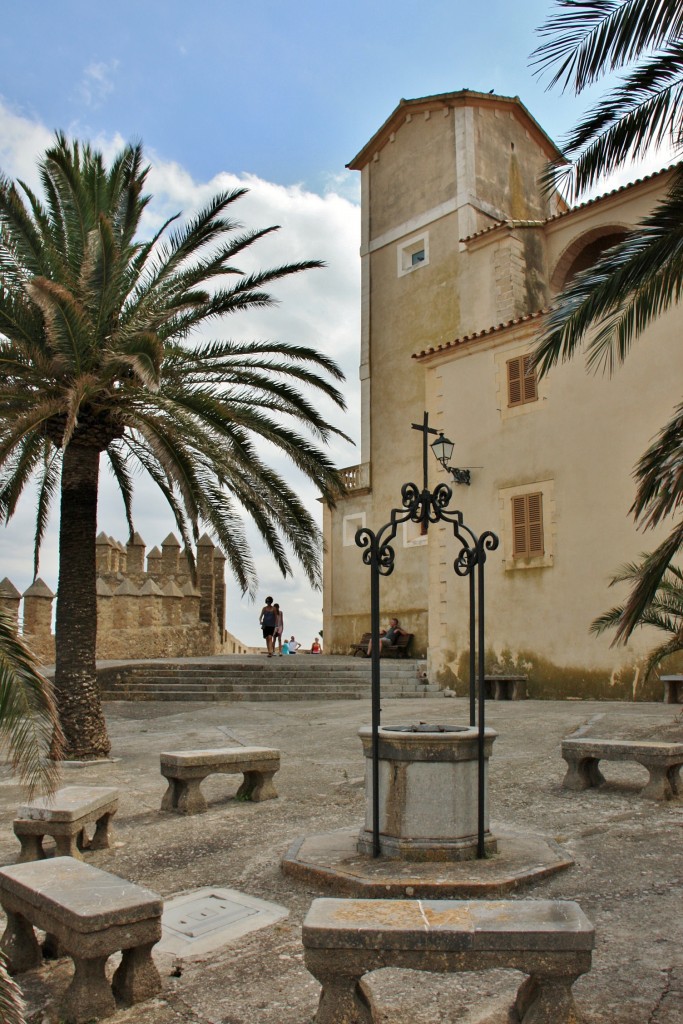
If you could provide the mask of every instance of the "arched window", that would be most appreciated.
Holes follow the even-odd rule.
[[[621,241],[627,235],[627,228],[610,224],[586,233],[576,239],[569,245],[560,258],[551,277],[551,292],[556,294],[566,287],[573,277],[579,272],[593,265],[605,251]]]

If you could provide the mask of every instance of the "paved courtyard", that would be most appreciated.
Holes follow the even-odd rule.
[[[105,705],[115,761],[64,770],[63,784],[117,785],[121,793],[113,848],[85,855],[89,862],[159,892],[165,898],[208,885],[233,890],[286,907],[290,916],[191,960],[169,953],[155,954],[164,986],[159,997],[108,1018],[119,1024],[310,1024],[316,1009],[319,987],[303,966],[300,925],[316,891],[281,874],[280,858],[297,837],[362,823],[364,813],[363,760],[357,727],[370,721],[369,701],[349,701],[208,704],[190,703],[112,703]],[[585,1024],[680,1024],[683,1016],[683,800],[659,805],[638,798],[646,773],[637,765],[603,764],[606,786],[580,794],[561,789],[564,765],[559,752],[561,737],[580,728],[586,736],[683,739],[681,707],[656,704],[527,701],[487,703],[487,723],[499,731],[489,769],[492,832],[498,822],[553,838],[574,860],[576,866],[519,894],[526,897],[576,899],[597,928],[593,970],[573,987]],[[455,977],[386,970],[371,977],[375,1024],[512,1024],[508,1011],[521,977],[510,971]],[[212,776],[203,785],[210,807],[206,814],[188,818],[159,812],[165,783],[159,772],[159,751],[242,744],[276,747],[282,752],[282,767],[275,779],[280,798],[255,805],[234,800],[240,776]],[[22,976],[34,1024],[53,1024],[52,1000],[65,989],[71,969],[70,960],[51,962]],[[384,701],[382,724],[429,722],[466,723],[467,709],[464,699]],[[10,826],[22,792],[5,775],[0,782],[0,864],[15,862],[19,847]]]

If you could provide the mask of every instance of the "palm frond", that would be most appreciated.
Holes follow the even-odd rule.
[[[578,93],[607,73],[633,61],[645,50],[659,47],[683,34],[683,6],[679,0],[555,0],[557,12],[537,31],[548,40],[534,51],[530,58],[537,74],[551,72],[549,89],[559,84]]]
[[[59,781],[58,764],[49,756],[61,747],[61,734],[52,686],[41,673],[36,659],[18,636],[13,621],[7,613],[0,609],[0,734],[8,743],[10,764],[31,797],[39,786],[50,792],[54,791]]]
[[[615,643],[626,643],[655,598],[658,590],[667,571],[683,546],[683,522],[679,522],[673,529],[666,539],[643,560],[639,575],[623,607],[623,613],[616,629]]]
[[[116,481],[123,501],[130,539],[135,532],[133,518],[133,480],[129,469],[125,451],[120,442],[113,442],[108,447],[106,452],[111,471]]]
[[[4,955],[0,951],[0,1020],[5,1024],[26,1024],[26,1019],[27,1008],[21,990],[9,973]]]
[[[641,561],[629,563],[621,567],[613,577],[610,586],[626,582],[636,584],[634,591],[642,586],[649,589],[651,595],[641,606],[634,623],[632,610],[628,608],[628,603],[616,606],[594,620],[590,630],[599,635],[609,630],[616,631],[615,643],[626,641],[636,627],[650,627],[665,633],[669,638],[649,651],[643,668],[645,680],[664,658],[683,649],[683,574],[678,566],[669,562],[656,583],[652,574],[657,558],[657,552],[641,555]]]
[[[40,551],[48,524],[49,516],[55,497],[58,492],[61,467],[61,451],[46,446],[43,451],[43,462],[42,473],[38,482],[36,505],[36,524],[34,538],[34,578],[38,575]]]
[[[635,516],[643,519],[645,527],[654,527],[665,517],[679,511],[683,503],[683,403],[677,407],[671,420],[666,424],[638,462],[635,472],[637,487],[636,497],[632,509]]]

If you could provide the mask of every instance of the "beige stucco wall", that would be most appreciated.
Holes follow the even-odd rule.
[[[481,465],[470,488],[458,488],[453,498],[477,533],[491,529],[501,538],[500,548],[488,556],[486,576],[487,644],[497,655],[505,648],[534,664],[535,684],[544,692],[558,686],[580,696],[585,688],[596,695],[632,695],[639,682],[638,661],[656,639],[650,632],[638,631],[626,648],[610,648],[610,638],[589,635],[590,622],[624,596],[625,590],[608,589],[609,579],[619,566],[660,541],[664,532],[639,533],[628,513],[634,494],[632,471],[638,457],[680,399],[681,354],[675,333],[676,314],[671,314],[654,326],[613,379],[586,374],[581,358],[559,367],[541,384],[539,401],[523,407],[523,415],[506,416],[500,378],[506,360],[529,348],[534,334],[528,327],[500,332],[443,362],[435,359],[427,371],[429,404],[448,435],[463,438],[459,449],[464,463]],[[444,620],[430,610],[430,658],[434,672],[451,681],[450,671],[463,678],[462,656],[468,644],[464,585],[451,570],[457,543],[441,531],[437,545],[430,536],[431,594],[439,590],[449,613]],[[543,491],[546,557],[523,568],[511,558],[511,495],[516,491]],[[449,395],[447,404],[437,395]]]

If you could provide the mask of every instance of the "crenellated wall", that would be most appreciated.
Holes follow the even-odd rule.
[[[206,534],[199,539],[195,558],[196,572],[194,579],[187,556],[172,532],[159,547],[150,549],[145,562],[145,543],[136,532],[126,546],[101,532],[96,541],[97,577],[97,657],[101,660],[195,656],[251,653],[251,649],[225,630],[225,557]],[[21,609],[24,639],[45,664],[54,662],[54,638],[52,627],[54,592],[38,577],[22,595],[6,577],[0,584],[0,604],[19,625]]]

